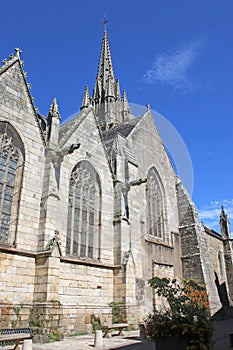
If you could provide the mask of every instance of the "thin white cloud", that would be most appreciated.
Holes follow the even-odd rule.
[[[213,229],[218,232],[220,232],[219,221],[221,209],[221,206],[224,206],[225,213],[227,214],[231,224],[231,232],[232,232],[233,222],[233,199],[230,200],[226,199],[221,201],[217,200],[218,201],[212,201],[207,205],[199,208],[199,216],[205,225]],[[233,236],[233,233],[230,234]]]
[[[172,87],[176,90],[181,90],[185,92],[191,92],[195,85],[194,79],[191,78],[188,73],[191,67],[199,54],[199,44],[189,44],[181,49],[173,50],[167,53],[162,53],[155,57],[152,64],[152,68],[148,70],[143,76],[143,83],[154,83],[158,82],[162,84],[170,85]]]

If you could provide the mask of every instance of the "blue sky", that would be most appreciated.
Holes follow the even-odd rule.
[[[32,84],[32,94],[41,113],[46,115],[52,100],[56,95],[63,120],[79,110],[85,84],[89,85],[90,91],[94,86],[103,32],[103,18],[105,14],[109,20],[108,33],[116,78],[120,79],[121,89],[126,90],[129,102],[144,106],[149,102],[152,109],[158,112],[170,122],[182,138],[190,154],[194,174],[192,197],[199,210],[200,216],[204,223],[217,230],[221,205],[224,205],[233,225],[233,189],[232,184],[233,160],[233,48],[232,40],[233,30],[233,0],[181,0],[107,1],[103,0],[86,2],[77,0],[57,1],[12,0],[1,4],[0,41],[0,56],[3,60],[18,46],[23,50],[22,56],[28,76],[27,80]]]

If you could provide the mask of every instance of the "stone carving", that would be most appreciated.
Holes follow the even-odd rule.
[[[59,235],[59,231],[55,230],[54,236],[48,243],[46,247],[46,251],[52,252],[52,251],[56,245],[59,247],[59,252],[60,250],[61,243]]]
[[[11,142],[12,142],[12,138],[6,133],[3,133],[1,137],[1,152],[6,158],[9,154],[10,156],[10,157],[16,160],[18,160],[19,156],[18,150],[15,147]]]
[[[71,154],[76,150],[79,149],[81,144],[79,143],[75,143],[63,148],[54,149],[50,150],[50,154],[52,159],[52,161],[55,171],[55,175],[57,186],[58,190],[59,189],[60,171],[61,164],[63,160],[66,155]]]

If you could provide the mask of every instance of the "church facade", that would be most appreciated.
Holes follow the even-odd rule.
[[[223,208],[220,217],[221,235],[206,227],[199,220],[197,210],[184,186],[175,173],[149,109],[140,117],[132,116],[125,92],[120,92],[119,80],[115,80],[107,33],[105,28],[102,42],[100,58],[95,86],[91,97],[87,86],[84,92],[80,113],[62,125],[56,98],[52,103],[46,118],[40,115],[34,106],[18,49],[0,68],[0,295],[1,327],[20,326],[37,326],[47,330],[57,327],[66,335],[91,330],[91,315],[98,317],[104,322],[111,322],[112,310],[109,304],[113,302],[121,304],[124,319],[131,325],[138,325],[158,304],[147,281],[154,276],[176,278],[193,278],[206,285],[213,315],[226,304],[231,305],[233,296],[232,264],[233,260],[232,244],[228,220]]]

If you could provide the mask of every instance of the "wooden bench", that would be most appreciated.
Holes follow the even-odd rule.
[[[128,324],[126,323],[121,323],[117,324],[113,324],[107,325],[107,324],[102,325],[102,329],[104,332],[103,337],[106,338],[110,338],[111,336],[110,330],[116,329],[117,331],[118,329],[118,334],[116,335],[121,336],[125,335],[124,334],[123,330],[128,327]]]
[[[13,348],[14,350],[18,349],[18,345],[27,339],[31,339],[31,330],[28,328],[13,328],[11,329],[0,329],[0,349],[9,348],[5,343],[12,342],[14,343]]]

